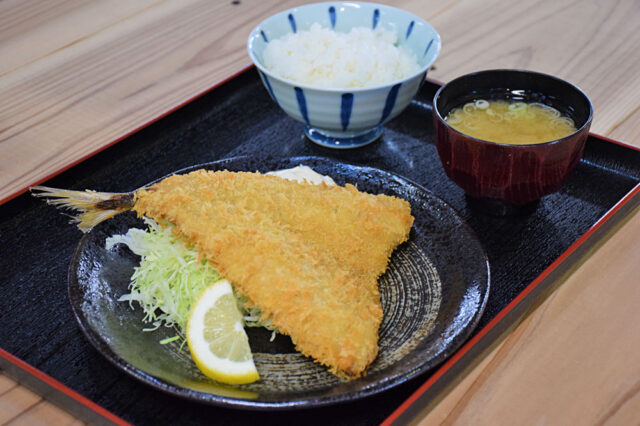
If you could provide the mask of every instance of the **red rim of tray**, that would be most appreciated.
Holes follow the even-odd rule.
[[[432,373],[428,380],[424,383],[391,414],[382,424],[388,426],[396,420],[447,372],[485,336],[492,330],[542,282],[593,235],[600,228],[607,222],[624,206],[640,192],[640,184],[638,184],[618,202],[567,249],[548,267],[522,291],[486,325]],[[38,180],[6,197],[0,201],[1,205],[26,192],[30,187],[41,183],[52,178],[134,134],[244,73],[254,68],[254,64],[249,64],[208,88],[183,101],[177,103],[148,121],[121,135],[112,141],[78,159],[43,178]],[[116,424],[129,425],[124,420],[43,372],[0,348],[0,357],[25,373],[30,375],[54,389],[62,393],[106,419]],[[590,132],[589,136],[633,150],[640,152],[640,148],[620,141],[595,134]],[[444,84],[434,79],[427,78],[426,80],[438,85]]]

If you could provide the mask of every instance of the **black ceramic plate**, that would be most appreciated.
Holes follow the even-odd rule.
[[[482,314],[489,291],[489,269],[486,255],[474,234],[450,206],[423,188],[399,176],[373,168],[346,164],[315,157],[258,160],[241,157],[191,167],[177,172],[183,173],[200,168],[237,171],[269,171],[305,164],[323,174],[331,176],[338,184],[353,183],[362,191],[399,196],[410,202],[415,220],[409,241],[398,247],[392,256],[388,270],[379,280],[384,316],[380,330],[379,354],[363,379],[341,381],[311,360],[296,352],[289,338],[281,335],[271,342],[271,333],[263,329],[248,329],[249,339],[261,380],[253,384],[236,386],[214,383],[202,375],[193,364],[186,348],[181,350],[178,344],[161,345],[158,341],[176,334],[171,328],[143,333],[141,308],[131,309],[128,303],[116,301],[127,291],[130,277],[139,259],[125,247],[119,246],[105,251],[105,239],[133,227],[143,227],[143,223],[132,214],[122,214],[95,227],[82,238],[72,259],[69,274],[69,294],[72,307],[82,329],[95,348],[118,367],[140,380],[156,388],[178,396],[212,404],[259,409],[272,409],[317,406],[361,398],[393,387],[434,367],[455,351],[469,335]]]

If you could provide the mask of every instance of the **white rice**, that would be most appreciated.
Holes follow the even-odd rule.
[[[403,78],[420,70],[415,55],[406,48],[397,46],[397,33],[380,27],[375,30],[364,27],[355,27],[348,33],[340,33],[314,23],[309,30],[289,34],[269,42],[263,53],[264,64],[267,69],[280,76],[300,83],[322,87],[341,88],[363,87],[387,83]]]

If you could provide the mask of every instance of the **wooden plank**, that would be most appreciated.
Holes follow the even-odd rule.
[[[0,396],[9,391],[18,385],[16,382],[3,374],[0,374]]]
[[[27,410],[23,412],[8,423],[9,426],[35,426],[39,425],[46,426],[78,426],[86,424],[70,414],[46,401],[43,400],[38,403]]]
[[[203,1],[167,1],[149,9],[144,13],[112,25],[109,30],[95,34],[2,77],[0,84],[3,99],[7,99],[0,108],[0,145],[3,154],[0,158],[0,198],[42,178],[83,157],[208,87],[247,64],[241,40],[246,38],[248,22],[262,8],[244,6],[243,26],[230,19],[232,4]]]
[[[0,424],[4,424],[10,421],[37,404],[41,399],[39,396],[27,389],[21,386],[15,386],[10,390],[1,395],[0,396]]]
[[[637,361],[640,353],[640,310],[636,309],[640,302],[640,264],[629,260],[640,252],[640,212],[636,214],[619,230],[550,297],[497,347],[432,410],[421,419],[420,425],[511,424],[637,424],[640,407],[640,365]]]
[[[614,126],[608,134],[608,136],[614,139],[621,140],[636,146],[640,146],[640,106],[631,113],[620,119],[618,124]]]
[[[13,72],[18,72],[20,68],[57,52],[96,34],[109,30],[111,26],[135,16],[161,0],[138,0],[134,2],[124,2],[117,0],[90,1],[84,0],[70,0],[53,2],[11,0],[0,3],[5,12],[0,11],[0,55],[3,59],[0,63],[0,76]]]

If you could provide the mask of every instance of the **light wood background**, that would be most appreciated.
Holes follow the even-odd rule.
[[[244,47],[249,31],[265,17],[302,2],[243,0],[236,6],[230,1],[192,0],[4,0],[0,2],[0,202],[78,162],[227,77],[250,62]],[[636,213],[619,231],[424,419],[424,424],[638,424],[640,416],[640,337],[636,324],[640,323],[640,264],[640,215]],[[521,68],[545,72],[570,80],[586,92],[594,104],[593,132],[640,146],[640,30],[640,3],[636,0],[534,0],[530,1],[468,0],[405,0],[391,3],[429,20],[442,36],[443,50],[429,76],[444,82],[468,72],[492,68]],[[73,424],[76,420],[4,376],[0,382],[0,423],[27,424]]]

